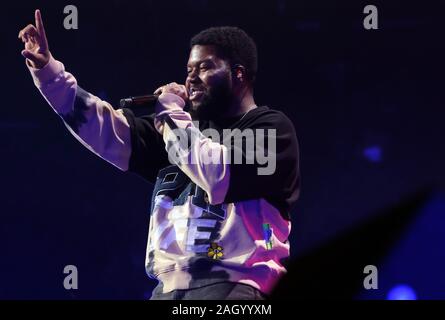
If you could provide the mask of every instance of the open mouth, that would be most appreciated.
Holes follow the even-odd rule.
[[[190,88],[189,93],[189,100],[191,101],[196,100],[202,97],[204,93],[204,90],[200,88]]]

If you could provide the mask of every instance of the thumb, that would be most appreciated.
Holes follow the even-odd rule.
[[[24,50],[21,52],[22,56],[23,56],[28,59],[34,62],[37,62],[38,58],[37,55],[27,50]]]

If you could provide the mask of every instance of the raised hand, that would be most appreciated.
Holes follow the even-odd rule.
[[[20,53],[27,59],[32,67],[39,69],[45,66],[48,62],[51,56],[49,49],[41,15],[40,10],[37,9],[35,12],[35,26],[30,24],[20,31],[18,35],[18,39],[19,37],[25,45],[24,50]]]

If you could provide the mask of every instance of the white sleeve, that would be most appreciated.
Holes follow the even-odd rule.
[[[78,86],[76,80],[73,75],[65,71],[64,65],[60,62],[51,57],[47,65],[40,69],[34,69],[27,63],[35,84],[41,93],[56,113],[60,116],[67,127],[74,137],[95,154],[109,162],[123,171],[127,171],[131,152],[130,127],[128,122],[121,109],[116,110],[107,102],[87,92]]]
[[[213,205],[223,203],[229,186],[230,174],[229,166],[230,158],[230,154],[227,147],[204,136],[193,124],[190,114],[183,110],[184,104],[183,99],[176,95],[167,93],[160,96],[156,107],[157,113],[155,120],[155,124],[158,130],[162,132],[165,145],[170,161],[178,166],[189,178],[206,192],[208,196],[209,203]]]

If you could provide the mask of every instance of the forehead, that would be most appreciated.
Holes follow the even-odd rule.
[[[187,65],[191,65],[196,64],[206,60],[215,62],[216,63],[225,63],[225,60],[221,59],[218,55],[217,49],[213,46],[209,45],[194,45],[191,49]]]

